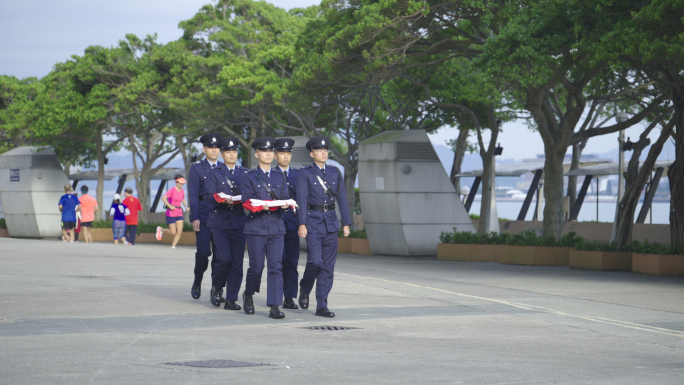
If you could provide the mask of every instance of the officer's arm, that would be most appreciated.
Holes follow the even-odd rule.
[[[213,195],[216,193],[220,192],[218,186],[219,186],[218,179],[218,171],[211,171],[205,180],[205,185],[204,183],[206,193],[205,200],[212,205],[220,207],[221,203],[217,202]]]
[[[249,201],[249,199],[256,198],[256,192],[251,179],[248,174],[242,175],[241,192],[242,201],[245,202]]]
[[[349,226],[352,224],[347,197],[347,194],[344,181],[344,177],[342,176],[341,172],[338,168],[337,171],[339,174],[339,181],[340,181],[338,197],[338,203],[340,207],[340,211],[342,218],[341,218],[343,226]]]
[[[300,169],[298,176],[296,187],[296,201],[300,209],[297,212],[298,219],[300,226],[307,225],[307,218],[308,206],[307,208],[309,189],[308,182],[306,176],[306,171]]]
[[[190,170],[188,174],[188,198],[190,205],[190,221],[192,222],[199,219],[199,174],[196,169],[195,165],[191,165]]]

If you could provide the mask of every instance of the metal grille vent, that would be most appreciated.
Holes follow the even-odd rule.
[[[428,142],[396,142],[396,160],[411,160],[413,161],[418,160],[430,161],[435,160],[439,160],[432,144]]]
[[[31,168],[50,169],[58,169],[60,170],[63,169],[55,155],[49,156],[38,156],[34,155],[31,159]]]
[[[333,326],[329,326],[326,325],[322,326],[316,326],[306,327],[303,329],[322,331],[336,331],[351,330],[360,329],[358,328],[353,327]]]
[[[273,365],[262,363],[258,363],[246,362],[230,360],[206,360],[204,361],[194,361],[180,362],[166,363],[166,365],[186,366],[190,367],[207,368],[239,368],[246,367],[269,366]]]

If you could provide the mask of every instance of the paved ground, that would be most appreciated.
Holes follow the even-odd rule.
[[[269,320],[264,293],[256,296],[257,313],[253,316],[211,307],[207,296],[210,285],[207,272],[200,301],[190,298],[194,252],[189,248],[170,249],[160,245],[117,246],[110,244],[66,244],[55,241],[0,239],[0,384],[151,384],[208,384],[219,383],[254,384],[588,384],[680,384],[684,383],[684,279],[642,276],[629,273],[601,273],[573,271],[566,268],[538,268],[436,261],[430,258],[375,257],[340,255],[329,307],[339,315],[332,320],[315,317],[312,311],[286,311],[286,320]],[[198,368],[171,364],[199,360],[233,360],[265,365],[239,368]],[[315,331],[307,328],[326,325],[358,328],[344,331]]]

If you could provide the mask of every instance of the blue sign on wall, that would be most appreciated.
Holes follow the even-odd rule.
[[[20,180],[20,170],[18,169],[10,169],[10,181],[13,182],[19,182]]]

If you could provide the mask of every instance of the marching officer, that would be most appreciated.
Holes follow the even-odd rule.
[[[279,310],[279,306],[283,301],[283,278],[281,269],[285,228],[282,218],[282,211],[288,209],[288,205],[273,210],[264,205],[262,210],[252,212],[248,215],[245,231],[247,238],[249,261],[249,268],[247,272],[246,285],[243,295],[243,307],[246,314],[254,314],[253,294],[259,290],[265,259],[267,260],[267,304],[270,308],[269,318],[281,319],[286,316]],[[248,200],[253,199],[268,201],[273,200],[289,199],[287,184],[281,171],[271,169],[271,164],[273,160],[275,139],[271,137],[262,137],[257,139],[252,143],[259,166],[245,174],[242,185],[242,198],[245,204],[251,204]]]
[[[283,219],[286,231],[284,238],[284,245],[282,259],[283,289],[285,299],[283,303],[283,308],[288,309],[299,309],[294,300],[297,296],[299,278],[297,268],[298,267],[300,242],[298,235],[298,221],[297,216],[292,210],[288,210],[283,213]],[[278,166],[272,170],[282,172],[287,182],[287,186],[290,197],[296,200],[296,183],[298,175],[298,170],[290,166],[292,150],[295,140],[288,138],[280,138],[275,141],[275,155]]]
[[[322,136],[311,139],[307,142],[306,147],[314,161],[312,165],[300,169],[296,189],[297,195],[299,227],[298,232],[299,237],[306,238],[307,244],[307,261],[305,271],[300,282],[299,306],[306,310],[309,305],[309,295],[316,281],[316,299],[317,303],[316,316],[335,317],[334,313],[329,311],[327,299],[333,284],[334,268],[337,255],[339,226],[335,210],[336,201],[339,203],[342,220],[344,237],[349,237],[351,221],[343,177],[339,169],[330,165],[325,165],[328,158],[330,138]]]
[[[213,254],[211,265],[213,274],[216,257],[216,251],[212,239],[211,232],[207,225],[211,205],[205,200],[207,179],[211,177],[212,168],[219,167],[222,163],[218,161],[220,152],[218,145],[221,135],[213,133],[208,133],[199,138],[203,146],[202,150],[205,155],[205,159],[197,161],[191,165],[188,176],[188,189],[190,209],[190,217],[196,237],[196,248],[194,273],[195,277],[191,290],[191,297],[198,300],[201,295],[201,283],[208,266],[208,257]]]
[[[216,249],[216,261],[212,278],[212,287],[210,301],[213,306],[220,306],[223,287],[226,286],[226,293],[224,309],[231,310],[241,310],[240,306],[236,303],[243,276],[243,262],[246,239],[244,233],[246,218],[241,202],[219,197],[219,193],[235,197],[239,196],[243,177],[248,169],[237,165],[239,139],[232,137],[220,139],[219,146],[224,163],[212,170],[212,177],[207,179],[206,187],[207,193],[206,200],[212,204],[213,208],[209,215],[208,226],[211,230]]]

